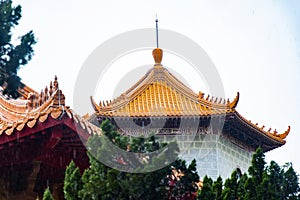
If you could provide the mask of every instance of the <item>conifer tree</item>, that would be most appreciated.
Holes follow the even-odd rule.
[[[237,195],[239,198],[239,200],[244,200],[245,192],[246,194],[245,190],[246,192],[245,187],[246,181],[248,180],[248,176],[245,172],[241,177],[238,183]]]
[[[171,168],[177,172],[180,172],[181,174],[180,178],[173,180],[173,183],[168,192],[169,192],[168,199],[195,199],[197,195],[198,188],[199,187],[195,184],[199,182],[199,177],[197,172],[196,161],[194,158],[188,167],[186,163],[184,160],[177,160],[173,163]],[[171,176],[170,172],[168,175]]]
[[[54,199],[50,191],[49,186],[44,192],[43,196],[43,200],[54,200]]]
[[[101,126],[103,133],[106,137],[102,136],[91,136],[88,142],[90,166],[82,175],[82,188],[79,192],[80,199],[168,199],[170,195],[167,190],[170,185],[169,178],[172,174],[172,168],[178,169],[185,175],[176,182],[175,191],[180,190],[181,197],[188,197],[193,195],[197,190],[195,182],[198,182],[199,178],[196,171],[196,163],[194,160],[187,168],[185,161],[179,160],[161,169],[155,171],[144,173],[132,173],[119,171],[98,161],[104,158],[111,161],[111,164],[123,166],[135,170],[132,172],[143,172],[143,169],[156,169],[156,164],[168,159],[174,159],[174,156],[177,156],[178,146],[175,144],[169,144],[163,154],[154,155],[147,158],[148,165],[142,164],[139,158],[128,158],[120,152],[116,155],[108,144],[111,143],[121,148],[127,148],[127,151],[139,153],[155,152],[157,150],[165,147],[165,145],[156,141],[155,137],[145,138],[137,138],[131,139],[116,132],[109,121],[104,121]]]
[[[263,180],[263,175],[265,172],[265,164],[266,164],[265,160],[265,156],[261,148],[258,148],[254,154],[253,155],[251,165],[248,170],[249,176],[246,182],[245,183],[245,200],[254,200],[258,198],[261,198],[264,193],[264,189],[261,185],[261,184]]]
[[[79,200],[78,192],[82,189],[82,184],[81,175],[78,167],[76,167],[74,162],[72,160],[69,165],[66,169],[64,183],[63,192],[64,190],[64,196],[66,200]]]
[[[222,198],[225,200],[236,200],[238,197],[238,191],[239,185],[238,174],[237,170],[234,170],[230,178],[229,178],[225,181],[224,188],[222,192]]]
[[[206,176],[205,176],[203,180],[203,186],[200,191],[198,195],[198,199],[201,200],[214,200],[216,196],[215,192],[214,192],[212,184],[213,184],[213,180],[210,178]]]
[[[291,163],[287,163],[283,168],[284,172],[283,171],[283,176],[281,180],[282,184],[282,190],[281,194],[283,194],[283,197],[290,200],[300,199],[300,192],[299,181],[299,177],[297,173],[295,172]]]
[[[3,94],[7,94],[10,98],[11,97],[15,98],[19,96],[18,90],[24,86],[21,82],[21,80],[17,73],[21,66],[26,65],[31,59],[33,55],[33,49],[32,47],[36,42],[33,32],[31,31],[20,37],[20,41],[16,45],[12,43],[12,32],[14,27],[18,24],[21,17],[21,5],[14,7],[11,0],[1,0],[0,3],[0,66],[0,84],[3,88]]]
[[[215,194],[215,199],[218,200],[222,200],[222,195],[223,185],[223,181],[220,175],[215,182],[214,180],[214,183],[212,185],[213,190]]]
[[[288,163],[281,168],[275,161],[271,161],[269,165],[266,165],[265,158],[264,154],[259,147],[256,152],[253,154],[253,158],[247,174],[245,172],[242,176],[238,169],[233,172],[230,178],[226,179],[222,193],[222,199],[227,200],[287,200],[299,200],[300,198],[299,178],[297,173],[294,170],[291,163]],[[202,193],[206,193],[210,194],[211,189],[211,182],[206,179],[204,182],[202,190],[199,195],[198,199],[202,199],[201,198]],[[213,184],[213,191],[216,193],[217,190],[214,188],[219,188],[218,191],[221,191],[220,183],[217,184],[217,182],[222,182],[217,180]],[[217,199],[216,195],[213,199],[207,195],[205,198],[208,200],[212,200]]]

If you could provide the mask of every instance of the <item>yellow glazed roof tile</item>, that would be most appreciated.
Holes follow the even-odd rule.
[[[290,127],[282,134],[277,134],[276,130],[272,133],[261,128],[242,117],[235,109],[239,100],[239,92],[233,101],[226,100],[223,98],[210,97],[210,95],[205,96],[203,92],[195,93],[161,65],[162,55],[163,51],[160,49],[153,49],[153,55],[155,62],[154,67],[147,72],[140,80],[125,92],[115,99],[111,101],[103,101],[97,104],[91,96],[92,104],[97,115],[101,117],[151,117],[155,116],[160,117],[208,116],[234,114],[245,124],[266,137],[274,139],[284,144],[284,140],[290,131]]]

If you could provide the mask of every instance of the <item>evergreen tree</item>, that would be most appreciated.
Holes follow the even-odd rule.
[[[169,192],[168,199],[195,199],[197,195],[198,187],[196,183],[200,182],[199,181],[199,177],[197,171],[196,165],[196,161],[194,158],[188,167],[187,168],[186,162],[183,160],[177,160],[173,163],[172,164],[173,173],[178,173],[178,176],[171,180],[169,180],[170,186]],[[170,177],[171,174],[169,172],[168,176]]]
[[[261,199],[272,200],[278,200],[283,199],[282,196],[283,196],[282,191],[282,183],[283,171],[277,163],[273,161],[271,161],[270,166],[267,166],[266,169],[263,174],[263,178],[262,181],[258,187],[261,192],[260,197]]]
[[[237,170],[234,170],[230,178],[229,178],[225,181],[224,188],[222,192],[222,198],[225,200],[236,200],[238,197],[239,179],[238,173]]]
[[[64,196],[66,200],[79,200],[78,191],[80,191],[82,188],[82,184],[81,175],[78,167],[76,167],[74,162],[72,160],[69,165],[66,169],[64,183],[63,192],[64,190]]]
[[[249,176],[249,177],[245,183],[245,194],[244,196],[245,200],[254,200],[263,198],[264,194],[265,196],[265,188],[261,186],[261,185],[263,181],[263,176],[265,172],[265,167],[266,163],[265,160],[265,156],[261,148],[258,148],[254,154],[253,155],[251,165],[248,170]]]
[[[223,185],[223,181],[220,175],[215,182],[214,180],[214,182],[212,186],[213,190],[215,194],[215,199],[218,200],[222,200],[222,195]]]
[[[287,163],[283,168],[284,170],[283,175],[281,180],[282,184],[282,193],[284,198],[287,199],[291,200],[300,199],[300,195],[299,178],[297,173],[295,172],[291,163]]]
[[[248,170],[249,174],[254,180],[257,183],[261,183],[262,181],[263,174],[265,169],[265,164],[266,164],[265,160],[265,156],[261,148],[258,148],[255,153],[254,153],[252,158],[251,165]]]
[[[260,147],[253,156],[251,164],[248,171],[248,176],[245,172],[242,176],[240,171],[236,170],[232,173],[231,177],[226,180],[224,186],[223,191],[221,185],[221,180],[214,181],[211,191],[211,181],[207,180],[205,181],[201,192],[200,190],[198,199],[217,199],[216,191],[222,191],[222,199],[227,200],[288,200],[299,200],[300,198],[299,178],[297,174],[294,170],[291,163],[287,163],[285,166],[281,167],[274,161],[271,161],[269,165],[266,165],[265,156]],[[212,189],[216,196],[213,198],[210,196]],[[204,192],[206,194],[205,198],[201,198]]]
[[[202,186],[201,190],[198,195],[198,199],[201,200],[214,200],[216,197],[216,195],[213,189],[213,181],[212,179],[207,177],[206,175],[203,180],[203,188]]]
[[[0,86],[4,87],[3,93],[11,97],[15,98],[19,96],[18,89],[22,88],[24,85],[21,83],[20,78],[17,74],[17,72],[21,66],[26,65],[31,59],[33,55],[33,50],[32,46],[36,43],[33,32],[31,31],[20,37],[20,42],[16,45],[12,44],[12,30],[18,23],[21,17],[21,7],[20,5],[13,7],[11,0],[1,0],[0,3],[0,66]]]
[[[238,183],[237,195],[239,198],[239,200],[244,200],[244,196],[246,192],[245,185],[248,179],[248,177],[246,173],[244,173],[241,177]]]
[[[109,121],[104,121],[101,126],[103,131],[104,136],[91,136],[88,141],[88,154],[90,161],[90,167],[86,169],[82,176],[82,188],[79,192],[80,199],[166,199],[171,197],[167,190],[170,186],[170,178],[172,175],[172,169],[179,169],[184,175],[175,184],[174,191],[181,191],[177,194],[185,198],[191,197],[197,191],[196,183],[199,179],[196,170],[196,163],[194,160],[187,168],[185,161],[179,160],[161,169],[155,171],[144,173],[137,173],[146,170],[156,169],[157,164],[169,159],[174,159],[174,156],[177,156],[178,146],[173,143],[169,144],[168,148],[164,149],[163,153],[154,153],[158,150],[167,146],[156,141],[155,137],[145,138],[135,138],[131,139],[126,136],[123,136],[117,133]],[[145,153],[154,152],[153,154],[149,154],[149,158],[142,158],[136,154],[132,157],[128,157],[121,152],[115,153],[111,145],[112,143],[117,146],[131,152],[138,153]],[[104,158],[110,161],[111,166],[123,167],[126,169],[136,173],[122,172],[103,164],[98,161]]]
[[[54,199],[50,191],[49,186],[45,191],[43,195],[43,200],[54,200]]]

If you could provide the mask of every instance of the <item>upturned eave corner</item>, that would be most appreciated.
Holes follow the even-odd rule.
[[[93,108],[96,113],[98,113],[100,110],[99,104],[98,106],[97,104],[94,100],[93,96],[90,96],[91,103]]]
[[[231,102],[229,104],[230,109],[235,109],[239,101],[240,95],[240,94],[238,91],[237,94],[234,100]]]
[[[279,137],[283,140],[287,138],[286,137],[289,135],[291,128],[289,125],[287,129],[284,133],[280,134],[279,133]]]
[[[258,133],[268,138],[271,138],[276,141],[280,143],[281,144],[285,144],[286,142],[285,140],[288,135],[289,135],[291,128],[289,125],[288,128],[282,133],[280,135],[276,129],[273,130],[272,128],[266,129],[265,130],[266,126],[264,125],[259,125],[258,123],[254,123],[250,120],[247,119],[241,115],[236,111],[235,110],[235,114],[242,122],[243,123],[250,127]]]

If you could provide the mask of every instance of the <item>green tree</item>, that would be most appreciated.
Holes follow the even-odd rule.
[[[91,136],[88,141],[88,154],[90,161],[90,167],[83,172],[82,179],[82,188],[78,193],[79,199],[166,199],[183,197],[186,198],[191,197],[195,198],[195,193],[197,190],[196,182],[200,181],[196,170],[196,164],[195,160],[187,167],[185,161],[179,160],[156,171],[156,167],[163,162],[170,161],[176,158],[179,150],[176,143],[171,143],[168,145],[158,142],[155,137],[145,138],[131,138],[121,135],[115,131],[113,125],[108,121],[104,121],[101,125],[103,136]],[[174,182],[173,186],[170,185],[171,178],[173,175],[173,168],[179,171],[184,175]],[[134,172],[132,173],[117,170],[111,167],[116,167]],[[127,151],[121,151],[115,152],[113,146],[116,146]],[[104,159],[108,162],[109,166],[107,166],[98,161]],[[171,187],[179,196],[174,195],[169,192]],[[128,157],[124,152],[129,152],[136,153]],[[151,171],[146,173],[142,173],[144,170]],[[145,156],[142,153],[152,153]]]
[[[299,183],[299,178],[297,173],[295,172],[291,163],[287,163],[283,168],[284,172],[283,173],[283,178],[281,179],[282,187],[281,186],[282,190],[283,198],[291,200],[300,199],[300,193],[299,195],[300,190]]]
[[[271,160],[270,166],[267,166],[266,169],[263,174],[263,178],[261,184],[260,182],[259,188],[262,194],[260,195],[262,199],[271,200],[276,200],[283,199],[282,186],[283,179],[282,181],[283,175],[283,170],[276,162],[272,161]]]
[[[185,161],[183,160],[176,160],[169,169],[173,169],[172,170],[171,174],[170,171],[167,176],[171,178],[173,173],[173,178],[175,173],[179,174],[178,175],[178,176],[174,178],[172,179],[168,179],[169,184],[169,188],[168,193],[169,191],[168,199],[195,199],[197,194],[198,188],[197,184],[195,184],[199,182],[199,177],[197,172],[196,161],[194,158],[191,163],[187,166]]]
[[[33,55],[33,50],[32,46],[36,43],[33,32],[31,31],[20,37],[20,41],[19,44],[15,45],[11,42],[12,38],[12,30],[18,23],[21,17],[21,7],[20,5],[13,7],[11,0],[1,0],[0,3],[0,66],[0,86],[4,87],[3,93],[11,97],[15,98],[19,96],[18,90],[24,86],[21,82],[20,78],[17,74],[17,72],[21,66],[26,65],[31,59]]]
[[[248,179],[248,176],[245,172],[242,176],[241,174],[241,177],[238,183],[237,194],[237,195],[239,198],[239,200],[244,200],[244,196],[246,192],[245,185]]]
[[[218,200],[222,200],[222,195],[223,185],[223,181],[220,175],[215,182],[214,180],[214,183],[212,185],[213,190],[215,194],[215,199]]]
[[[201,199],[202,192],[207,194],[204,199],[218,199],[217,194],[215,197],[211,197],[211,192],[222,191],[222,199],[227,200],[273,200],[299,200],[300,198],[299,194],[300,190],[299,185],[299,179],[298,175],[294,170],[291,163],[288,163],[281,168],[275,161],[271,161],[269,165],[266,165],[265,158],[264,154],[259,147],[253,155],[251,165],[248,170],[248,174],[243,174],[243,176],[239,170],[234,170],[230,178],[226,179],[223,190],[221,186],[221,181],[215,181],[212,186],[213,189],[211,189],[211,181],[208,180],[204,181],[203,187],[201,193],[200,191],[199,199]]]
[[[43,195],[43,200],[54,200],[54,199],[50,191],[49,186],[45,191]]]
[[[264,174],[266,169],[265,167],[266,163],[265,160],[265,156],[261,148],[260,149],[259,147],[253,155],[251,165],[248,170],[249,176],[246,182],[245,183],[245,200],[251,200],[262,199],[264,195],[266,195],[264,186],[263,188],[262,186],[263,178],[267,176],[264,176]]]
[[[69,165],[66,169],[64,183],[63,192],[64,190],[64,196],[66,200],[75,200],[80,199],[78,195],[78,190],[79,192],[82,188],[82,184],[81,175],[78,167],[76,167],[74,162],[72,160]]]
[[[239,179],[238,172],[237,170],[234,170],[230,178],[229,178],[225,181],[224,188],[222,192],[222,198],[225,200],[236,200],[238,197]]]
[[[216,195],[213,189],[213,180],[210,178],[206,176],[205,176],[203,180],[203,186],[201,190],[198,195],[198,199],[201,200],[214,200],[216,196]]]

